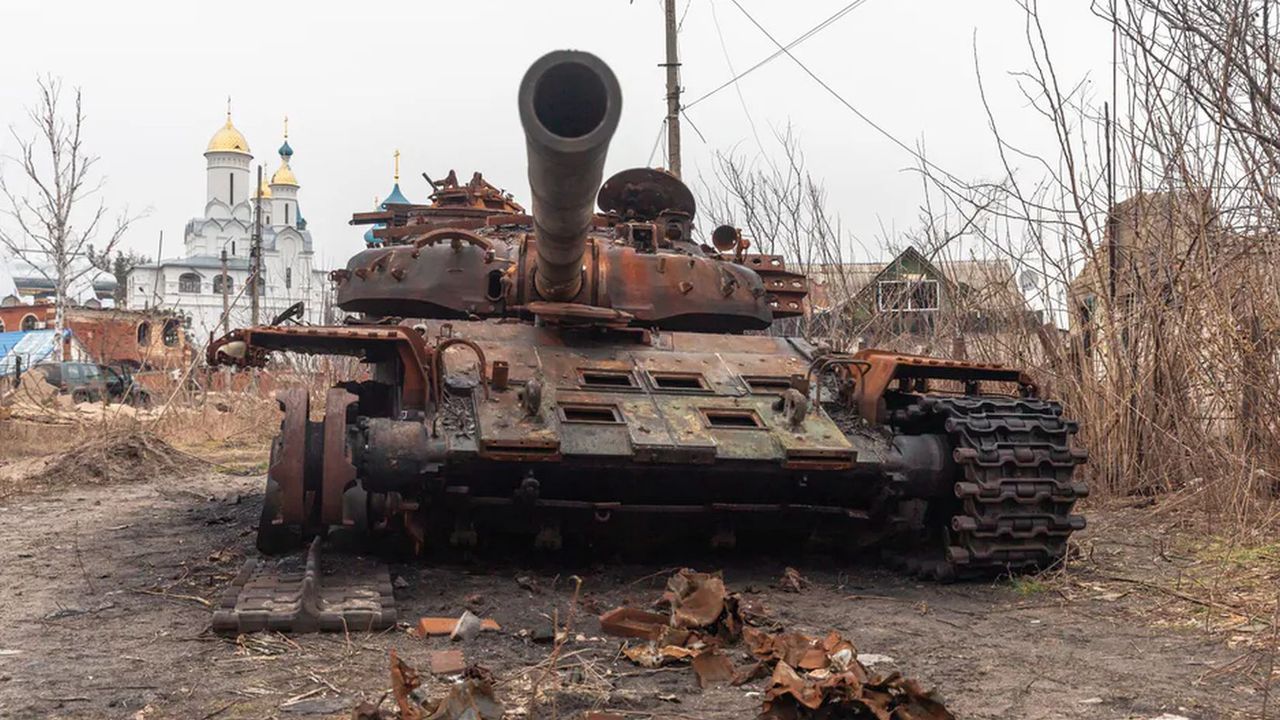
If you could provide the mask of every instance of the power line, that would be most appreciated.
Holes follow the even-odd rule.
[[[664,116],[660,123],[657,135],[653,144],[649,158],[646,164],[647,166],[652,167],[654,158],[656,155],[663,135],[666,127],[666,119]]]
[[[963,184],[960,179],[930,161],[913,148],[903,142],[856,108],[825,82],[820,78],[778,41],[740,4],[739,0],[731,0],[736,7],[771,41],[780,48],[779,52],[784,53],[798,66],[817,83],[856,116],[883,136],[904,150],[917,159],[923,164],[946,176],[950,180],[958,184]]]
[[[786,46],[779,49],[741,73],[735,75],[725,82],[684,106],[685,111],[704,100],[709,98],[725,88],[735,84],[743,78],[778,57],[809,39],[853,10],[864,4],[867,0],[854,0],[792,41]]]
[[[744,97],[741,85],[734,82],[734,89],[744,115],[747,120],[761,155],[765,155],[764,146],[760,139],[756,125]],[[729,71],[737,77],[734,67],[727,48],[717,14],[715,0],[710,3],[711,13],[722,51]]]

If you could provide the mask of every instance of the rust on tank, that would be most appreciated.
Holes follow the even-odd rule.
[[[433,544],[475,545],[486,532],[520,533],[545,550],[597,537],[733,545],[740,535],[783,533],[832,548],[876,540],[895,563],[912,573],[937,578],[1028,570],[1055,564],[1084,520],[1072,510],[1089,489],[1072,474],[1086,456],[1070,442],[1076,427],[1026,374],[1015,368],[873,350],[846,353],[767,333],[776,320],[804,314],[809,284],[781,255],[754,253],[739,229],[723,224],[700,236],[695,196],[679,178],[661,169],[635,168],[604,178],[602,172],[622,103],[617,80],[600,57],[568,51],[550,53],[529,68],[518,95],[532,195],[530,211],[477,173],[464,185],[454,173],[435,183],[429,205],[394,204],[352,216],[354,224],[374,224],[373,243],[332,274],[339,307],[352,318],[341,326],[262,326],[233,330],[207,348],[210,365],[264,367],[276,352],[350,356],[362,363],[361,381],[340,382],[327,395],[323,419],[310,420],[306,392],[287,390],[279,395],[284,417],[271,462],[259,547],[276,551],[301,534],[340,525],[409,539],[418,550]],[[780,676],[775,700],[824,690],[791,686]],[[704,668],[710,678],[724,675],[718,662]],[[654,518],[678,519],[647,532]]]

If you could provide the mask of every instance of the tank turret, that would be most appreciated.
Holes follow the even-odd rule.
[[[609,66],[591,53],[575,51],[555,51],[543,56],[528,69],[520,85],[518,98],[519,116],[525,132],[537,257],[534,278],[535,290],[544,300],[565,302],[573,300],[582,289],[582,262],[593,220],[596,194],[601,184],[608,146],[619,122],[622,101],[618,81]]]

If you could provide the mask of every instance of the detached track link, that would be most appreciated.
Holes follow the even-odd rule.
[[[1051,565],[1066,553],[1068,535],[1085,527],[1084,516],[1071,514],[1075,502],[1089,494],[1086,484],[1072,478],[1075,466],[1087,461],[1086,451],[1072,448],[1069,437],[1077,431],[1078,425],[1061,417],[1061,406],[1055,402],[1028,398],[926,396],[919,401],[921,411],[940,417],[942,426],[955,443],[954,458],[964,477],[954,486],[960,512],[950,518],[945,553],[946,568],[934,566],[932,574],[941,579],[1033,570]]]

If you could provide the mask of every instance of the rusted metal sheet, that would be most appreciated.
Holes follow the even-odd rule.
[[[309,396],[305,387],[290,387],[277,392],[276,399],[284,413],[280,434],[268,473],[279,488],[280,499],[279,514],[274,522],[290,525],[303,525],[308,519],[308,509],[305,499],[305,480],[304,476],[307,434],[307,420],[309,412]]]
[[[306,354],[352,355],[370,362],[397,360],[403,371],[401,386],[402,405],[407,408],[424,409],[433,397],[433,377],[434,358],[421,336],[410,327],[398,325],[383,325],[374,327],[294,326],[259,326],[233,331],[211,342],[206,349],[206,361],[213,366],[222,365],[245,368],[265,366],[269,354],[274,351],[285,351]]]
[[[324,445],[320,502],[320,519],[322,523],[333,525],[344,525],[343,496],[346,489],[354,483],[356,478],[356,469],[352,463],[352,455],[347,436],[347,415],[349,407],[357,401],[357,397],[341,388],[333,388],[327,392],[323,433]]]

